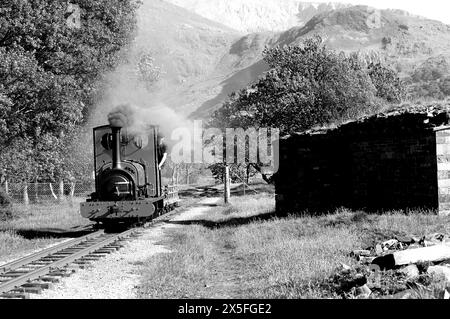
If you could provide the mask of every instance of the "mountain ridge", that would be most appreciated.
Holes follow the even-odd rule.
[[[308,2],[297,0],[267,0],[265,1],[253,0],[172,0],[166,0],[169,2],[193,12],[210,20],[219,21],[223,24],[245,33],[251,33],[269,31],[283,31],[294,26],[302,26],[314,16],[318,13],[351,6],[350,4],[331,2]]]
[[[446,96],[450,93],[450,75],[444,72],[437,78],[427,73],[430,68],[438,70],[442,59],[450,61],[450,27],[440,22],[419,17],[397,10],[378,10],[365,6],[351,6],[318,13],[302,26],[295,26],[279,32],[268,31],[246,34],[213,21],[173,4],[174,0],[161,1],[147,0],[141,13],[141,26],[137,42],[151,47],[155,53],[155,61],[164,70],[164,75],[154,94],[162,101],[177,112],[193,118],[206,118],[226,100],[229,94],[244,87],[258,78],[268,68],[262,60],[262,52],[266,46],[298,45],[307,37],[317,34],[321,35],[331,49],[347,52],[359,52],[364,56],[382,60],[398,71],[412,90],[417,92],[440,91]]]

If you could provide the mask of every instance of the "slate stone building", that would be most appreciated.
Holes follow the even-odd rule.
[[[314,130],[285,137],[280,140],[280,165],[275,179],[276,185],[276,205],[278,213],[318,212],[331,211],[339,207],[371,211],[421,209],[431,210],[447,215],[450,211],[450,131],[449,120],[450,104],[437,106],[425,106],[405,107],[344,124],[336,128]]]

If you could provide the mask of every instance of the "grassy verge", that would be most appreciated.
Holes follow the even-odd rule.
[[[322,284],[332,277],[340,263],[355,264],[355,260],[349,257],[349,252],[355,249],[363,249],[377,241],[392,238],[392,236],[409,234],[419,236],[435,232],[450,233],[450,218],[437,216],[419,212],[408,215],[393,212],[380,215],[369,215],[362,212],[337,211],[335,214],[315,217],[307,216],[293,216],[286,218],[277,218],[273,216],[274,200],[273,195],[264,194],[235,197],[231,206],[212,208],[208,215],[190,224],[170,229],[164,244],[170,247],[173,253],[157,255],[143,265],[142,273],[143,277],[139,295],[143,298],[327,298],[341,297]]]
[[[44,204],[26,206],[22,205],[14,205],[12,209],[13,218],[8,220],[0,221],[0,262],[13,259],[61,240],[70,237],[70,233],[75,231],[79,226],[83,226],[91,223],[89,220],[82,218],[79,212],[79,200],[72,203]]]

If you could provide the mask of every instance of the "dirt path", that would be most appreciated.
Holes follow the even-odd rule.
[[[243,294],[242,290],[241,277],[239,274],[241,267],[239,261],[230,257],[233,254],[230,248],[223,247],[217,247],[218,251],[218,256],[217,267],[215,271],[214,281],[209,288],[209,292],[210,298],[221,299],[225,299],[242,298]]]
[[[51,289],[45,290],[41,295],[30,295],[34,299],[89,299],[93,298],[106,299],[131,299],[136,298],[137,287],[140,283],[139,266],[155,254],[171,252],[167,248],[158,244],[164,239],[166,228],[181,227],[185,226],[173,224],[162,223],[145,230],[138,238],[127,241],[122,249],[105,257],[93,264],[92,268],[81,270],[57,284]],[[172,221],[188,221],[200,216],[210,209],[210,205],[219,201],[219,198],[205,198],[196,205],[170,219]]]
[[[228,237],[232,235],[230,233],[219,241],[214,241],[214,246],[215,268],[209,282],[205,286],[204,288],[197,292],[199,296],[218,299],[226,299],[242,297],[242,291],[241,278],[239,275],[240,269],[242,269],[242,261],[233,258],[234,247],[231,246]],[[184,222],[188,222],[199,218],[210,209],[209,205],[214,205],[219,199],[212,199],[210,200],[205,200],[200,202],[196,210],[176,217],[171,221]],[[171,224],[166,226],[167,231],[168,230],[175,227],[179,228],[180,225]],[[191,227],[188,225],[184,225],[183,227]]]

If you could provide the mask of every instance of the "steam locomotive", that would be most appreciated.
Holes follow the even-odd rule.
[[[158,166],[158,126],[148,126],[144,132],[131,134],[127,132],[127,128],[116,122],[109,125],[94,127],[93,132],[95,179],[95,192],[84,202],[80,204],[80,212],[83,217],[107,225],[122,223],[132,223],[147,220],[173,209],[179,202],[178,193],[175,186],[162,187],[160,170]]]

